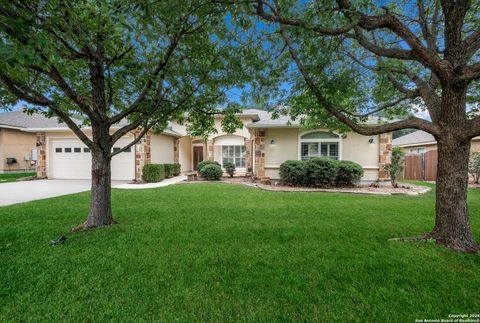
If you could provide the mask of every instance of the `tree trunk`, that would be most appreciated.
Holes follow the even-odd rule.
[[[467,201],[468,181],[468,164],[470,149],[470,141],[446,141],[438,140],[438,163],[436,187],[436,220],[435,227],[430,236],[435,238],[437,243],[455,250],[471,252],[478,250],[479,246],[475,242],[471,230],[469,220],[469,214]]]

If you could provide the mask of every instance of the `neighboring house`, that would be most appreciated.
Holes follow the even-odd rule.
[[[9,172],[35,171],[36,165],[36,134],[25,132],[27,128],[45,118],[41,116],[29,116],[20,111],[0,113],[0,173]]]
[[[409,134],[393,139],[392,143],[394,147],[401,147],[406,154],[422,154],[432,150],[437,150],[437,143],[433,135],[421,130],[418,130]],[[480,137],[476,137],[472,139],[471,146],[471,151],[480,151]]]
[[[298,160],[321,156],[336,159],[349,160],[359,163],[364,169],[363,181],[388,180],[388,176],[383,170],[384,166],[390,162],[391,146],[391,133],[373,136],[363,136],[353,132],[341,135],[326,129],[311,131],[303,131],[298,122],[290,122],[286,116],[274,120],[269,112],[251,109],[243,111],[239,116],[245,127],[230,135],[221,130],[221,114],[214,118],[217,132],[205,139],[192,137],[188,134],[184,125],[173,123],[170,128],[159,134],[149,133],[130,150],[114,156],[112,160],[112,180],[127,180],[140,179],[143,166],[150,163],[180,163],[182,172],[196,170],[199,162],[206,159],[217,161],[221,164],[228,161],[236,165],[238,175],[245,175],[275,179],[279,179],[279,167],[285,160]],[[70,179],[89,179],[91,159],[88,148],[65,125],[53,119],[45,119],[53,123],[45,124],[32,124],[20,130],[22,133],[34,135],[38,152],[37,173],[39,177]],[[136,136],[139,131],[134,131],[120,140],[113,149],[121,148]],[[367,124],[376,124],[376,119],[369,119]],[[88,136],[89,128],[83,127]]]

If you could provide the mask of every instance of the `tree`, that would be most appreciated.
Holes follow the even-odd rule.
[[[404,157],[405,153],[403,152],[402,148],[398,147],[394,147],[392,150],[391,163],[386,166],[385,170],[389,173],[391,181],[392,186],[396,188],[398,184],[396,180],[404,168]]]
[[[480,249],[471,232],[467,199],[468,175],[468,163],[471,138],[480,135],[480,116],[469,113],[465,104],[477,100],[475,92],[478,88],[480,75],[480,47],[479,2],[473,1],[419,0],[415,2],[393,2],[385,6],[369,0],[354,2],[348,0],[324,1],[306,1],[293,5],[288,1],[275,0],[269,1],[257,0],[250,7],[256,16],[268,23],[271,30],[275,29],[290,60],[296,67],[302,80],[288,76],[295,81],[292,87],[296,94],[292,105],[294,115],[306,115],[315,119],[320,115],[329,118],[333,117],[351,129],[363,135],[374,135],[409,128],[423,130],[433,135],[438,143],[438,174],[436,186],[435,228],[418,238],[425,239],[434,238],[437,243],[452,249],[463,251],[474,251]],[[391,111],[393,116],[406,109],[411,112],[426,111],[430,117],[431,121],[414,116],[376,126],[365,126],[361,123],[369,115]],[[279,48],[272,42],[272,49]]]
[[[200,1],[91,1],[87,0],[73,1],[56,0],[42,1],[22,1],[0,0],[0,33],[2,40],[0,44],[0,94],[2,103],[13,104],[20,100],[27,102],[30,112],[36,111],[60,118],[92,151],[92,183],[90,212],[86,221],[79,229],[115,224],[111,209],[111,159],[134,145],[153,127],[163,129],[171,119],[186,121],[193,126],[192,131],[198,135],[213,131],[213,116],[220,105],[225,103],[225,90],[245,80],[238,58],[242,49],[226,47],[229,31],[224,22],[223,11],[219,5]],[[228,133],[239,126],[234,116],[235,106],[230,106],[221,111],[226,115],[223,126]],[[120,150],[112,152],[113,144],[127,134],[141,128],[140,134]],[[75,122],[73,116],[84,120],[85,125],[90,126],[91,132]],[[112,125],[122,125],[115,132]]]
[[[474,183],[478,184],[480,179],[480,153],[478,152],[471,152],[470,158],[469,161],[469,168],[468,170],[470,175],[472,176]]]

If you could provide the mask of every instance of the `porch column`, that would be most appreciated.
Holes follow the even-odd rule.
[[[40,132],[36,134],[37,158],[36,166],[37,178],[47,178],[48,174],[47,175],[46,160],[46,136],[45,132]]]
[[[255,137],[254,142],[254,161],[255,167],[254,175],[259,178],[265,177],[265,129],[255,129],[254,132]]]
[[[180,139],[178,138],[174,138],[174,163],[178,164],[179,162],[179,147]]]
[[[214,159],[214,140],[208,140],[207,143],[207,159],[213,161]]]
[[[143,166],[151,163],[151,136],[149,132],[135,145],[135,180],[139,182],[142,178],[142,174]],[[139,135],[140,131],[136,130],[138,131],[134,131],[134,133],[137,137]]]
[[[392,143],[392,134],[391,132],[382,134],[379,135],[379,166],[378,181],[389,181],[390,179],[389,173],[385,171],[385,166],[391,163]]]

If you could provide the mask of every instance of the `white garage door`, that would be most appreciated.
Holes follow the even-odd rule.
[[[49,153],[50,161],[49,165],[50,173],[50,178],[63,179],[91,179],[91,155],[90,151],[82,141],[78,139],[51,139],[49,147]],[[135,165],[134,150],[133,146],[130,150],[116,155],[112,159],[112,180],[133,180],[135,177]],[[123,147],[130,142],[128,139],[120,140],[115,144],[113,150],[118,149]]]

